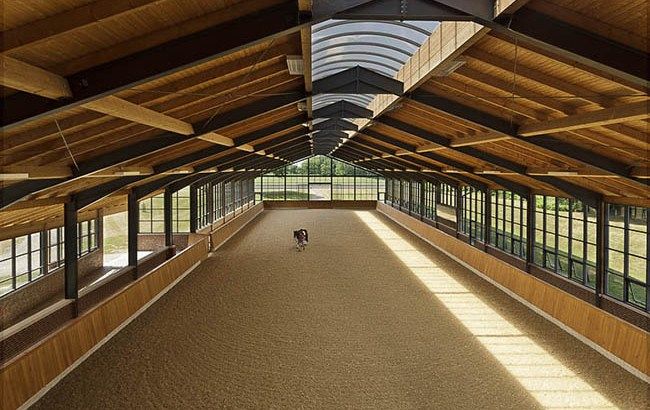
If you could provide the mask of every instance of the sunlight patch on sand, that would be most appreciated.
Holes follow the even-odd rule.
[[[612,409],[618,408],[596,391],[586,382],[486,304],[427,257],[411,245],[393,230],[368,211],[356,211],[356,214],[374,233],[413,273],[477,339],[507,370],[544,408],[551,409],[569,408]]]

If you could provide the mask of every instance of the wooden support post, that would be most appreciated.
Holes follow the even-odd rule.
[[[134,278],[138,278],[138,271],[137,267],[138,259],[137,255],[138,249],[139,212],[137,196],[133,189],[128,195],[127,203],[128,233],[128,265],[134,268],[134,272],[133,274]]]
[[[608,233],[607,232],[607,208],[606,204],[601,198],[598,202],[596,210],[597,215],[596,224],[597,224],[596,231],[596,267],[595,290],[595,305],[600,307],[601,303],[601,296],[605,294],[606,276],[606,250]]]
[[[173,217],[172,206],[172,192],[170,188],[166,188],[164,192],[164,220],[165,242],[165,246],[169,247],[173,245],[173,225],[172,221]]]
[[[526,269],[529,273],[531,268],[534,263],[535,242],[536,208],[536,202],[534,193],[529,193],[527,198],[526,229]]]
[[[65,239],[64,243],[65,255],[64,281],[65,293],[65,299],[77,300],[78,296],[78,229],[76,204],[73,202],[67,202],[64,206],[64,231]]]
[[[197,196],[198,194],[196,185],[190,185],[189,192],[189,200],[190,206],[189,204],[190,232],[195,234],[197,230],[197,225],[198,205]]]

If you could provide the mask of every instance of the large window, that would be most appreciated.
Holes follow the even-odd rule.
[[[430,181],[426,181],[424,184],[424,196],[425,194],[424,203],[425,208],[424,211],[424,217],[430,220],[435,220],[436,214],[436,202],[435,198],[436,194],[436,185]]]
[[[440,196],[439,203],[446,206],[456,208],[456,188],[447,184],[442,183],[440,186]]]
[[[647,309],[648,265],[648,208],[635,207],[609,204],[607,215],[606,282],[606,293],[611,296],[637,307]]]
[[[174,232],[190,232],[190,190],[188,186],[174,193],[172,197],[172,211],[173,215],[172,222]]]
[[[262,194],[262,200],[285,200],[285,167],[281,167],[281,168],[263,175],[261,184]]]
[[[383,178],[374,173],[339,160],[324,156],[316,156],[279,168],[255,179],[255,198],[269,200],[375,200],[385,192],[385,186]]]
[[[79,257],[87,254],[99,248],[98,247],[99,233],[97,227],[97,220],[93,219],[94,220],[85,221],[78,223],[78,237],[77,252]]]
[[[49,229],[47,235],[48,259],[48,272],[58,268],[64,265],[65,257],[64,240],[65,236],[63,227]]]
[[[139,233],[164,233],[164,193],[156,196],[139,201]]]
[[[491,211],[490,232],[490,244],[504,251],[512,254],[521,258],[526,258],[527,216],[527,200],[512,192],[501,190],[491,191],[490,198]]]
[[[153,197],[145,199],[139,202],[139,233],[164,233],[164,194],[160,194]],[[190,231],[190,191],[188,186],[172,194],[172,226],[173,232],[181,233]]]
[[[536,196],[535,211],[536,218],[535,223],[534,263],[540,266],[591,288],[595,288],[596,262],[596,209],[587,206],[578,200],[548,196]]]
[[[392,179],[393,193],[393,205],[397,206],[401,206],[402,201],[401,182],[399,179]]]
[[[41,233],[35,233],[1,241],[0,242],[0,295],[7,293],[22,286],[27,283],[35,279],[43,274],[43,264],[41,258]]]
[[[226,207],[226,215],[227,215],[233,211],[234,211],[233,204],[234,206],[234,200],[233,195],[235,190],[234,189],[232,185],[232,182],[226,182],[225,184],[225,188],[224,203]]]
[[[241,191],[241,181],[236,181],[232,182],[233,188],[234,204],[233,206],[235,211],[241,207],[242,192]]]
[[[223,183],[217,183],[212,186],[213,194],[213,220],[216,221],[223,217],[225,212],[224,201],[224,193],[223,191],[224,187]]]
[[[43,232],[38,232],[0,241],[0,295],[10,292],[42,276],[47,272],[63,267],[65,262],[65,254],[64,227],[56,227]],[[83,221],[77,224],[77,256],[80,257],[98,249],[99,243],[98,221],[95,219],[87,221]]]
[[[437,215],[442,218],[447,220],[456,222],[456,188],[447,184],[441,183],[439,186],[438,198]]]
[[[354,200],[355,196],[355,177],[334,176],[332,179],[332,199],[337,200]]]
[[[209,185],[201,185],[196,188],[196,202],[197,210],[196,217],[197,221],[196,225],[197,229],[207,226],[209,222],[210,213],[208,207],[208,193]]]
[[[421,204],[420,200],[421,188],[421,182],[417,181],[410,181],[410,208],[411,212],[415,214],[420,215],[421,209],[420,211]]]
[[[406,210],[410,210],[410,182],[405,180],[400,180],[400,186],[401,184],[400,191],[401,195],[400,202],[400,206]]]
[[[464,233],[469,236],[471,244],[477,240],[483,241],[485,222],[484,216],[485,198],[485,193],[482,191],[473,187],[466,186],[461,188],[461,207],[462,211],[459,223],[459,231]]]

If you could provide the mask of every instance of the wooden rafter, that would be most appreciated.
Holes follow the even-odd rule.
[[[0,55],[0,71],[2,74],[0,77],[0,84],[7,87],[38,95],[44,97],[54,99],[66,98],[72,96],[69,85],[66,79],[53,73],[4,55]]]
[[[650,117],[650,113],[647,101],[643,101],[604,109],[582,114],[578,114],[562,118],[554,119],[543,122],[537,122],[522,125],[518,130],[518,134],[525,137],[594,127],[615,124],[630,121],[642,120]]]
[[[81,105],[85,108],[115,117],[124,119],[141,124],[177,133],[183,135],[190,135],[194,133],[192,125],[188,123],[172,117],[138,105],[114,96],[109,96]]]

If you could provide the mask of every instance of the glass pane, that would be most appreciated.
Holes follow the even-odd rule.
[[[623,299],[623,277],[612,273],[608,272],[607,279],[607,294],[621,300]]]
[[[646,282],[646,265],[647,261],[645,259],[630,255],[629,258],[629,277],[633,278],[644,283]]]
[[[23,255],[15,258],[15,270],[17,275],[27,272],[28,272],[29,268],[28,267],[28,255]]]
[[[12,276],[12,261],[13,260],[10,259],[6,260],[0,261],[0,282],[2,282]]]
[[[630,282],[628,288],[628,301],[640,307],[645,308],[647,302],[646,299],[646,288],[643,286],[634,282]]]
[[[32,252],[31,255],[31,266],[32,270],[33,270],[40,267],[41,265],[41,257],[40,252],[36,251],[38,252]]]
[[[12,256],[12,241],[13,240],[10,239],[6,240],[0,241],[0,260],[10,259]]]
[[[624,249],[624,229],[614,226],[609,225],[609,248],[621,251],[625,250]]]
[[[40,249],[40,237],[41,237],[40,233],[34,233],[30,235],[30,243],[31,249],[32,251]]]
[[[624,271],[624,253],[612,250],[608,250],[607,256],[608,258],[608,267],[607,265],[608,270],[616,272],[622,275]]]
[[[16,255],[19,255],[27,253],[28,249],[28,236],[23,236],[15,238],[15,249]]]

